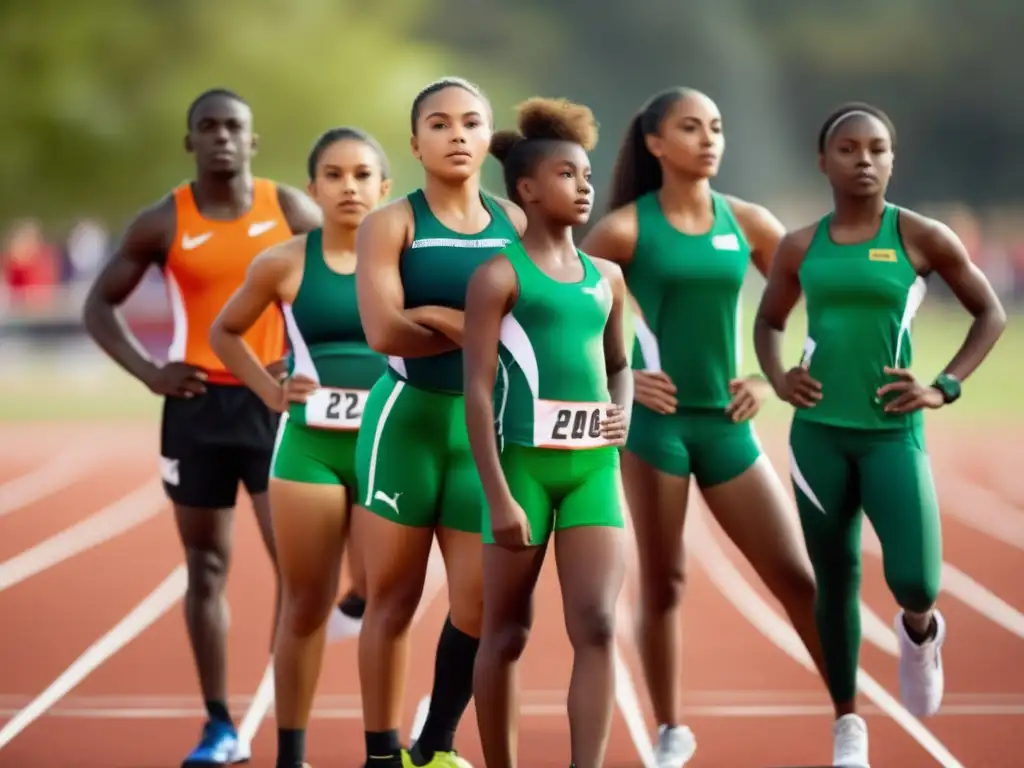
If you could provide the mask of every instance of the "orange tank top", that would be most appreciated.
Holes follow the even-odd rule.
[[[185,362],[205,370],[211,382],[226,384],[241,383],[225,367],[209,345],[209,331],[218,314],[231,296],[243,283],[251,262],[263,250],[293,236],[278,200],[276,185],[271,180],[255,179],[251,209],[244,215],[228,222],[204,218],[198,209],[189,182],[174,189],[177,224],[173,242],[167,254],[164,271],[172,312],[174,329],[167,360]],[[265,366],[281,358],[285,351],[285,335],[282,315],[278,306],[271,306],[263,313],[243,337]]]

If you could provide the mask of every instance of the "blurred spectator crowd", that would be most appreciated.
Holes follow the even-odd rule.
[[[10,223],[0,242],[0,320],[27,315],[39,318],[48,314],[60,315],[75,311],[85,291],[109,256],[116,239],[104,223],[83,217],[65,231],[46,231],[37,220],[26,219]],[[1024,302],[1024,228],[1019,223],[1023,219],[1016,210],[983,222],[966,207],[952,206],[930,212],[951,226],[961,238],[973,259],[985,272],[1005,302]],[[160,276],[154,271],[147,276],[143,290],[151,295],[159,288]],[[948,296],[948,291],[931,281],[930,289],[939,295]]]

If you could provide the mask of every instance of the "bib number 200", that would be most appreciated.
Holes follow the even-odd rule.
[[[578,441],[586,438],[597,439],[601,438],[601,409],[576,409],[562,408],[557,411],[550,438],[554,441]]]

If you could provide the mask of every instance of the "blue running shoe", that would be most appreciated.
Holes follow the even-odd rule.
[[[237,762],[236,758],[239,744],[236,729],[232,723],[215,720],[208,720],[204,726],[202,738],[199,744],[188,756],[182,764],[182,768],[213,768],[232,765]]]

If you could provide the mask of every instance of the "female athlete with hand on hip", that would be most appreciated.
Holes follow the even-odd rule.
[[[210,341],[225,364],[272,408],[284,412],[271,466],[270,497],[282,592],[282,605],[274,656],[275,704],[279,738],[276,768],[302,768],[306,731],[320,670],[328,620],[338,589],[341,561],[346,541],[348,509],[357,497],[355,465],[356,441],[366,396],[386,366],[385,358],[368,348],[357,308],[355,281],[355,237],[360,223],[387,195],[391,186],[387,158],[376,140],[355,128],[339,128],[326,132],[315,144],[308,161],[309,192],[323,212],[324,226],[276,245],[256,258],[242,287],[228,301],[213,327]],[[275,303],[282,305],[291,349],[289,378],[282,384],[269,375],[258,363],[242,336],[258,316]],[[358,581],[360,565],[351,568]]]

